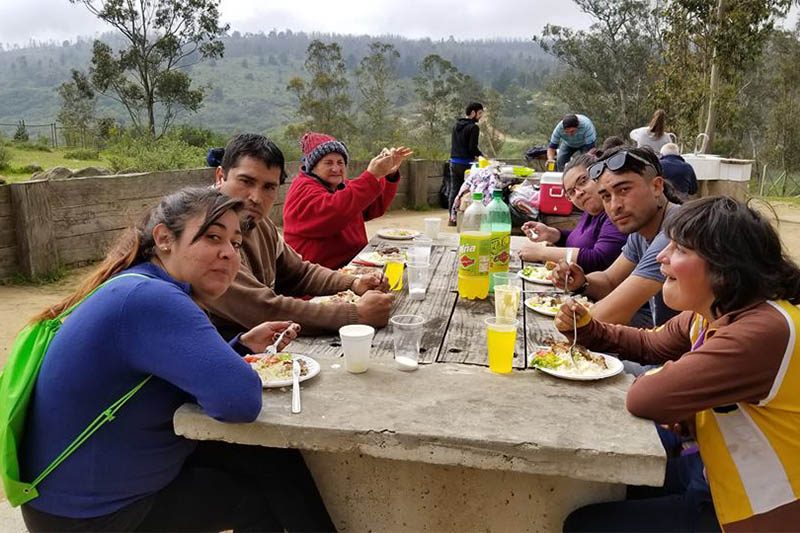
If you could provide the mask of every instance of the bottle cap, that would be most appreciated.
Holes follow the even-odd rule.
[[[472,197],[473,200],[483,200],[483,193],[479,192],[473,192]]]
[[[503,194],[502,190],[498,189],[494,190],[493,189],[492,197],[495,198],[502,198],[502,194]]]

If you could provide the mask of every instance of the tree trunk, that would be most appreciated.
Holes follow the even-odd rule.
[[[715,45],[712,55],[712,62],[708,102],[708,114],[704,133],[706,134],[701,150],[702,153],[708,153],[713,143],[715,133],[717,109],[716,103],[720,81],[718,52]],[[725,0],[718,0],[717,11],[717,29],[715,33],[720,31],[720,28],[723,22],[723,15],[725,8]]]

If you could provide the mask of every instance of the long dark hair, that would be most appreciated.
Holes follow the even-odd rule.
[[[648,126],[648,129],[654,138],[660,138],[664,134],[666,118],[666,112],[662,109],[657,109],[654,113]]]
[[[796,304],[800,299],[800,269],[783,251],[779,236],[770,222],[760,213],[748,204],[726,196],[700,198],[686,203],[677,214],[665,223],[664,231],[675,243],[692,250],[707,262],[714,300],[710,309],[715,316],[720,316],[761,300],[784,299]]]
[[[212,187],[188,187],[164,197],[157,206],[148,211],[138,224],[125,230],[96,269],[88,275],[73,293],[57,304],[43,311],[31,320],[35,321],[54,318],[73,305],[79,302],[94,289],[114,275],[132,266],[152,259],[155,255],[155,246],[153,230],[158,224],[164,224],[178,239],[183,234],[187,220],[203,213],[205,219],[191,241],[195,242],[205,234],[209,227],[228,211],[239,212],[244,205],[242,201],[232,199]]]

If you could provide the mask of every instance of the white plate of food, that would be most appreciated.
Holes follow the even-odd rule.
[[[573,296],[561,294],[547,293],[536,294],[526,299],[524,303],[526,307],[545,316],[552,317],[556,316],[565,299],[571,298],[587,308],[591,307],[592,303],[586,297],[580,296]]]
[[[300,365],[300,382],[313,378],[320,372],[321,368],[318,362],[308,356],[300,355],[294,355],[283,352],[271,356],[264,354],[249,355],[244,358],[261,378],[263,388],[275,388],[292,386],[292,357],[296,358]]]
[[[545,285],[553,285],[553,282],[549,278],[552,269],[547,268],[545,265],[529,265],[524,267],[518,272],[518,276],[522,279],[533,283]]]
[[[410,240],[422,234],[419,231],[406,228],[382,228],[378,230],[377,235],[382,238],[393,240]]]
[[[572,343],[562,342],[540,347],[534,351],[530,366],[550,375],[563,379],[583,381],[599,380],[614,376],[623,371],[623,365],[620,360],[609,355],[591,351],[580,345],[576,345],[574,349],[574,363],[569,351]]]
[[[374,273],[381,274],[381,267],[358,265],[347,265],[339,269],[341,273],[357,276]]]
[[[318,296],[311,299],[310,302],[325,305],[329,304],[350,303],[356,304],[359,300],[360,296],[350,290],[345,290],[332,295]]]
[[[360,263],[364,266],[384,266],[387,261],[394,260],[405,262],[406,260],[406,252],[395,247],[387,247],[369,252],[363,252],[358,255],[354,263]]]

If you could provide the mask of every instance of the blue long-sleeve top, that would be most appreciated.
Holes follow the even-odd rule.
[[[29,410],[21,455],[23,480],[32,481],[102,411],[150,374],[154,376],[118,413],[116,419],[104,425],[38,486],[40,496],[27,504],[38,510],[61,516],[76,518],[95,517],[114,512],[167,486],[176,476],[196,444],[174,434],[172,418],[176,408],[188,401],[196,401],[208,415],[226,422],[252,422],[261,411],[262,389],[257,374],[217,332],[202,309],[190,297],[190,285],[173,280],[165,271],[150,262],[126,270],[148,276],[130,276],[111,282],[83,302],[65,321],[46,352]]]

